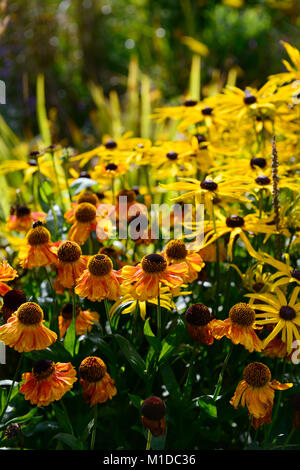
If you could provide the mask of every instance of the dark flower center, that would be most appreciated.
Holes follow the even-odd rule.
[[[231,228],[242,227],[244,224],[244,220],[242,217],[235,215],[233,215],[226,218],[226,225]]]
[[[288,306],[282,306],[280,309],[279,314],[280,318],[281,318],[285,320],[289,321],[293,320],[296,316],[296,312],[295,311],[292,307]]]
[[[53,373],[55,369],[55,365],[54,364],[51,360],[42,359],[38,361],[37,361],[33,368],[33,373],[36,380],[42,380],[47,378]]]
[[[266,167],[267,163],[265,158],[257,157],[255,157],[250,160],[250,165],[254,170],[255,166],[257,166],[262,169]]]
[[[113,171],[117,170],[118,166],[117,165],[113,163],[110,163],[106,165],[105,169],[108,171]]]
[[[85,358],[81,363],[79,369],[80,376],[82,379],[92,383],[101,380],[104,376],[106,372],[106,366],[104,362],[99,358],[97,357],[92,356]]]
[[[253,362],[248,365],[244,370],[243,375],[245,380],[250,386],[255,387],[257,388],[262,387],[268,383],[271,379],[271,374],[270,370],[265,364],[258,362]]]
[[[245,92],[244,103],[248,105],[250,105],[256,103],[257,100],[255,96],[251,94],[247,89]]]
[[[264,175],[259,175],[255,180],[255,182],[259,185],[263,186],[265,185],[269,185],[271,181],[270,178]]]
[[[16,315],[17,313],[18,320],[25,325],[33,325],[38,324],[42,321],[43,317],[43,311],[40,306],[35,303],[31,302],[26,302],[21,305],[18,309]]]
[[[87,202],[94,205],[97,205],[98,201],[97,195],[91,192],[85,192],[78,197],[77,202],[79,204],[84,203],[82,202]]]
[[[16,311],[19,307],[21,305],[26,302],[26,297],[25,293],[21,290],[12,289],[6,293],[3,297],[3,302],[5,307],[13,311]]]
[[[244,303],[239,303],[235,305],[230,309],[229,316],[232,322],[240,326],[245,327],[251,326],[254,322],[255,318],[255,313],[254,311],[248,304]]]
[[[215,191],[218,187],[217,183],[216,183],[213,181],[208,179],[206,180],[205,180],[200,183],[200,187],[203,189],[210,191]]]
[[[264,288],[265,284],[262,282],[256,282],[252,287],[255,292],[259,292]]]
[[[164,417],[166,413],[166,406],[164,402],[161,398],[154,396],[148,398],[142,403],[141,408],[142,416],[152,421],[158,421]]]
[[[113,265],[111,259],[107,256],[103,254],[99,255],[96,255],[91,258],[88,264],[88,269],[91,274],[95,276],[102,276],[106,275],[110,273],[113,267]]]
[[[209,107],[204,107],[202,110],[202,114],[206,116],[207,115],[211,115],[213,110],[213,108]]]
[[[192,99],[188,99],[184,102],[184,106],[188,107],[192,107],[196,105],[197,103],[198,102]]]
[[[156,273],[165,271],[167,267],[167,261],[162,255],[156,254],[145,255],[141,262],[142,268],[145,272],[150,273]]]
[[[68,303],[64,305],[61,311],[61,314],[65,320],[71,320],[73,317],[73,305],[72,303]],[[80,312],[80,309],[79,305],[76,305],[76,315],[77,317]]]
[[[208,324],[211,320],[211,315],[210,311],[206,305],[202,304],[196,304],[192,305],[186,310],[185,315],[187,322],[193,325],[200,326],[204,326]]]
[[[171,259],[178,260],[185,258],[187,256],[188,252],[186,248],[185,243],[181,240],[172,240],[167,244],[166,249],[166,253],[167,257]]]
[[[169,160],[176,160],[178,157],[178,153],[174,152],[175,151],[171,151],[167,153],[166,156]]]
[[[77,261],[80,257],[82,253],[80,246],[75,242],[71,241],[66,241],[60,244],[57,254],[58,258],[61,262],[70,263]]]
[[[50,232],[45,228],[41,222],[35,222],[32,229],[28,232],[27,237],[28,243],[32,246],[40,245],[51,242],[50,241]]]
[[[291,276],[300,281],[300,270],[294,269],[290,272]]]
[[[105,147],[108,149],[115,149],[117,147],[117,143],[113,140],[109,140],[105,143]]]
[[[96,213],[96,209],[94,205],[87,202],[82,202],[84,203],[79,204],[77,208],[76,207],[75,216],[76,220],[81,223],[87,223],[91,222],[95,219]]]
[[[17,217],[20,217],[29,216],[31,212],[29,208],[27,206],[23,205],[16,207],[16,213]]]

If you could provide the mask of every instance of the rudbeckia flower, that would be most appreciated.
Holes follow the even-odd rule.
[[[99,322],[99,314],[96,312],[92,312],[89,310],[82,310],[77,304],[76,308],[75,329],[77,336],[83,335],[90,331],[95,323]],[[59,326],[60,337],[62,339],[72,322],[73,316],[73,307],[72,303],[68,303],[64,305],[58,318]]]
[[[192,178],[181,178],[180,181],[168,184],[159,184],[164,189],[175,191],[188,191],[172,200],[174,201],[182,201],[190,198],[195,197],[197,203],[204,203],[211,215],[212,213],[213,200],[217,198],[223,201],[225,200],[248,201],[243,195],[246,191],[246,183],[241,178],[237,179],[224,179],[223,175],[221,174],[214,177],[208,176],[202,181]]]
[[[292,293],[289,302],[284,293],[278,288],[276,288],[274,293],[252,294],[247,294],[247,297],[250,297],[252,301],[262,301],[255,304],[255,309],[263,313],[256,313],[256,324],[259,325],[271,324],[275,327],[270,334],[264,339],[263,344],[264,348],[280,331],[282,340],[287,346],[287,351],[289,354],[292,350],[292,345],[294,340],[300,340],[300,335],[299,331],[300,323],[300,302],[297,303],[300,287],[295,287]]]
[[[262,343],[256,334],[254,330],[257,326],[255,324],[255,311],[247,304],[243,303],[239,303],[230,308],[229,317],[223,321],[221,320],[214,320],[212,327],[212,334],[217,339],[221,339],[224,335],[228,338],[235,344],[242,344],[245,348],[251,352],[256,351],[262,351]]]
[[[8,217],[6,225],[7,230],[10,230],[18,232],[27,232],[31,228],[33,223],[39,220],[44,224],[46,220],[46,213],[42,212],[32,212],[27,206],[23,205],[18,205],[12,214]]]
[[[232,259],[232,248],[237,236],[241,238],[248,252],[252,257],[256,258],[258,257],[257,253],[252,246],[245,232],[256,234],[262,233],[263,234],[270,235],[276,233],[276,228],[273,224],[269,224],[269,219],[261,219],[255,214],[248,214],[242,217],[234,214],[226,217],[219,213],[216,222],[216,233],[213,225],[210,221],[205,228],[204,247],[212,243],[217,239],[227,234],[230,234],[227,251],[230,259]]]
[[[113,264],[109,257],[103,254],[99,254],[91,257],[88,263],[87,268],[78,279],[75,291],[80,297],[87,298],[92,301],[100,301],[106,298],[110,300],[116,300],[120,295],[120,281],[121,277],[119,273],[113,269]]]
[[[33,224],[32,229],[27,233],[26,238],[26,245],[22,246],[19,251],[18,258],[22,267],[28,269],[32,269],[36,267],[44,266],[52,264],[57,262],[56,248],[55,244],[51,242],[51,236],[49,231],[43,226],[42,222],[38,221]]]
[[[89,356],[82,361],[80,365],[79,372],[81,378],[80,383],[83,389],[83,399],[90,404],[91,407],[99,403],[105,403],[109,399],[111,399],[118,393],[114,385],[114,381],[107,372],[107,368],[104,362],[99,357]]]
[[[16,278],[18,275],[17,271],[13,268],[10,265],[7,260],[4,260],[0,265],[0,294],[1,296],[5,295],[11,288],[5,283]]]
[[[44,321],[43,318],[44,316],[43,311],[40,306],[33,302],[27,302],[22,304],[12,316],[8,319],[7,323],[0,327],[0,339],[7,345],[14,348],[17,352],[29,352],[35,350],[42,350],[46,348],[56,341],[58,335],[43,325]]]
[[[202,304],[193,304],[187,309],[185,313],[185,317],[187,322],[188,331],[191,337],[198,343],[203,344],[210,345],[214,342],[213,329],[213,325],[214,321],[212,316],[208,307]]]
[[[57,251],[57,255],[58,259],[57,268],[58,277],[57,278],[59,282],[63,287],[71,289],[75,285],[77,280],[86,268],[88,260],[88,256],[82,256],[82,252],[80,246],[76,242],[67,240],[61,243]]]
[[[266,253],[260,253],[259,256],[261,262],[272,266],[278,271],[270,276],[270,282],[272,282],[271,287],[270,285],[270,290],[274,291],[277,287],[285,285],[291,283],[295,282],[296,284],[300,285],[300,270],[294,267],[290,264],[290,260],[289,255],[285,254],[286,260],[286,264],[281,261],[277,260],[270,255]]]
[[[68,233],[68,239],[76,242],[81,245],[84,244],[90,235],[91,231],[96,229],[96,207],[92,204],[87,202],[83,202],[77,206],[74,216],[75,221]]]
[[[158,296],[160,292],[160,284],[167,286],[171,291],[183,284],[183,278],[187,271],[186,263],[181,263],[177,265],[168,266],[167,260],[164,256],[155,253],[144,256],[141,262],[136,266],[124,266],[121,271],[124,285],[127,286],[132,286],[131,291],[139,300],[144,301]]]
[[[185,243],[181,240],[172,240],[166,245],[164,253],[169,263],[169,266],[176,265],[181,263],[185,263],[187,267],[187,273],[184,275],[183,280],[184,283],[190,283],[198,278],[198,274],[202,269],[205,265],[201,257],[198,253],[191,251],[187,250]]]
[[[274,390],[285,390],[290,388],[294,385],[291,383],[282,384],[274,379],[271,382],[271,371],[265,364],[258,362],[253,362],[246,366],[243,372],[244,379],[240,381],[232,398],[229,403],[236,408],[240,405],[243,407],[247,406],[252,426],[256,429],[263,424],[271,422],[274,397]]]
[[[22,383],[19,392],[24,395],[25,399],[30,401],[31,405],[42,406],[46,406],[53,402],[61,399],[68,391],[72,389],[73,385],[77,380],[75,370],[71,363],[55,363],[50,360],[43,359],[36,362],[31,372],[24,373],[22,376]]]

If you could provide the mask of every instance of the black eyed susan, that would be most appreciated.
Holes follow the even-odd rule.
[[[88,202],[83,202],[77,206],[75,211],[74,216],[75,221],[68,233],[68,239],[77,243],[80,245],[84,244],[90,235],[91,231],[96,229],[96,219],[97,211],[95,205]]]
[[[157,437],[166,434],[166,406],[163,400],[159,397],[155,396],[152,396],[143,401],[141,406],[142,420],[144,428],[149,430],[153,436]]]
[[[90,356],[82,361],[79,369],[80,379],[80,383],[83,389],[83,399],[90,404],[91,407],[99,403],[105,403],[108,399],[112,399],[117,393],[117,391],[113,380],[108,373],[106,365],[100,357]]]
[[[262,343],[256,334],[254,330],[256,328],[255,321],[255,312],[251,306],[245,303],[238,303],[231,308],[229,312],[229,317],[223,321],[221,320],[214,320],[212,327],[212,334],[217,339],[221,339],[224,335],[228,338],[235,344],[242,344],[245,348],[251,352],[256,351],[262,351]]]
[[[8,282],[18,277],[18,274],[16,270],[9,264],[7,260],[3,260],[1,264],[0,265],[0,295],[3,296],[12,288],[7,285],[7,281]]]
[[[47,328],[44,324],[44,316],[43,311],[39,305],[33,302],[24,302],[8,320],[7,323],[0,327],[0,339],[7,345],[14,348],[17,352],[29,352],[35,350],[42,350],[46,348],[56,341],[57,337],[56,333]]]
[[[190,283],[198,278],[198,273],[202,270],[205,265],[201,257],[198,253],[191,250],[187,250],[185,243],[181,240],[172,240],[166,245],[164,253],[170,265],[177,265],[181,263],[186,263],[187,269],[187,273],[184,275],[183,280],[184,283]]]
[[[58,261],[57,266],[58,280],[63,287],[71,289],[75,285],[77,280],[86,268],[88,260],[88,256],[82,256],[82,252],[80,247],[77,243],[73,241],[68,240],[61,243],[58,248],[57,253]]]
[[[96,312],[92,312],[89,310],[82,310],[79,305],[76,305],[76,310],[75,327],[76,335],[83,335],[90,331],[95,323],[99,322],[99,314]],[[59,326],[60,338],[62,338],[65,334],[72,322],[73,316],[73,307],[72,303],[66,303],[63,307],[58,318]]]
[[[26,244],[21,247],[18,256],[19,262],[22,267],[28,269],[32,269],[36,267],[45,266],[49,265],[53,263],[56,264],[57,262],[56,245],[51,242],[51,236],[49,230],[43,226],[42,222],[38,221],[33,224],[32,229],[27,233],[26,238]]]
[[[139,300],[144,301],[159,296],[160,292],[160,284],[167,286],[171,291],[183,284],[183,278],[187,271],[187,267],[185,263],[181,263],[177,265],[168,266],[167,260],[162,254],[153,253],[143,257],[140,263],[136,266],[123,266],[121,273],[124,286],[131,286],[131,291]]]
[[[292,351],[294,341],[296,340],[300,341],[300,335],[299,331],[300,323],[300,302],[297,302],[299,293],[300,287],[295,287],[288,301],[284,293],[278,288],[275,289],[274,293],[252,294],[247,294],[247,296],[251,298],[251,301],[260,301],[259,303],[255,303],[255,309],[261,311],[261,313],[256,313],[256,319],[255,321],[257,325],[264,325],[269,324],[274,325],[274,329],[272,331],[263,341],[263,347],[267,346],[273,338],[281,332],[281,338],[284,343],[286,343],[288,354]]]
[[[258,362],[253,362],[246,366],[243,372],[244,379],[240,381],[230,402],[236,409],[240,405],[243,407],[247,406],[252,426],[256,429],[263,424],[271,422],[274,397],[274,390],[285,390],[290,388],[294,385],[291,383],[282,384],[275,379],[271,380],[271,371],[265,364]]]
[[[270,281],[271,283],[270,290],[274,291],[277,287],[284,286],[290,283],[295,283],[300,285],[300,269],[290,264],[290,257],[286,253],[286,261],[285,263],[281,261],[277,260],[270,255],[266,253],[260,253],[260,257],[261,263],[267,264],[272,266],[278,271],[271,275],[270,276]]]
[[[87,267],[79,278],[75,287],[75,291],[80,297],[87,298],[92,301],[100,301],[104,299],[116,300],[120,295],[120,281],[121,277],[119,273],[113,269],[113,265],[111,260],[107,255],[99,254],[91,257],[88,263]]]
[[[214,321],[212,316],[208,307],[202,304],[193,304],[186,310],[185,315],[188,331],[190,335],[197,343],[209,345],[213,343],[214,339],[212,326]]]
[[[71,363],[55,363],[50,360],[43,359],[36,362],[31,372],[24,373],[22,376],[22,383],[18,393],[23,394],[25,399],[30,401],[31,405],[42,406],[46,406],[53,402],[61,399],[68,391],[72,389],[73,385],[77,380],[75,370]]]

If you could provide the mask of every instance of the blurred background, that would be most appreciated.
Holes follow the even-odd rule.
[[[189,93],[190,75],[195,51],[201,58],[200,66],[201,72],[201,98],[220,90],[228,81],[242,87],[249,85],[257,87],[263,84],[268,75],[284,70],[282,59],[288,58],[280,40],[284,40],[300,48],[300,0],[221,0],[34,0],[1,0],[0,5],[1,22],[0,27],[0,79],[6,82],[6,105],[1,105],[0,112],[8,126],[18,135],[27,140],[33,139],[38,132],[37,108],[37,77],[44,77],[46,104],[53,140],[84,149],[99,141],[105,133],[121,134],[128,129],[138,135],[142,133],[139,118],[140,111],[151,112],[158,106],[179,104]],[[203,46],[200,51],[187,37],[199,41]],[[111,130],[111,121],[120,125]],[[126,117],[122,116],[123,109],[127,110]],[[150,133],[144,128],[144,134]]]

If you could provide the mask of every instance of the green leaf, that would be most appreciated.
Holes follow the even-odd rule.
[[[0,424],[0,429],[4,429],[6,427],[11,423],[17,422],[20,424],[26,423],[27,421],[31,420],[33,416],[37,413],[38,409],[36,406],[35,408],[33,408],[26,414],[25,415],[16,417],[12,419],[1,425]]]
[[[121,351],[128,361],[134,370],[142,379],[147,380],[146,369],[146,365],[144,361],[135,348],[128,340],[119,334],[115,334],[114,336],[117,341]]]
[[[98,182],[89,178],[79,178],[77,179],[71,183],[70,188],[71,189],[73,194],[77,194],[89,187],[93,187],[94,186],[98,187]]]
[[[141,405],[143,401],[143,400],[140,396],[131,394],[128,394],[131,402],[134,407],[140,412],[141,410]]]
[[[76,333],[76,329],[75,325],[76,317],[74,316],[71,324],[67,330],[64,340],[64,348],[69,352],[71,356],[74,356],[75,352]]]
[[[0,388],[0,415],[5,407],[7,399],[7,392],[5,388]]]
[[[163,340],[161,352],[159,358],[159,363],[163,363],[167,361],[174,351],[178,347],[181,342],[184,329],[184,325],[181,321],[176,327],[176,329],[172,332]]]
[[[84,445],[82,441],[78,439],[74,436],[70,434],[66,433],[59,433],[52,438],[55,439],[65,444],[73,450],[82,450],[84,449]]]
[[[175,395],[173,396],[181,397],[181,390],[174,373],[172,369],[169,365],[165,364],[159,368],[165,385],[170,395]]]
[[[37,78],[37,114],[39,129],[45,146],[49,146],[51,143],[51,135],[49,122],[47,116],[46,106],[45,101],[45,90],[44,75],[40,73]]]
[[[161,344],[160,340],[153,334],[149,321],[150,323],[150,318],[149,318],[145,321],[144,328],[144,333],[145,337],[148,342],[153,348],[156,352],[157,353],[159,353],[161,349]]]
[[[211,418],[216,419],[217,417],[217,408],[213,399],[211,398],[213,397],[205,396],[201,396],[198,400],[198,404],[201,409]]]
[[[52,403],[52,405],[53,409],[54,409],[58,424],[59,424],[62,429],[66,431],[66,433],[72,434],[72,429],[71,427],[68,419],[66,419],[65,413],[58,404],[54,403]]]

